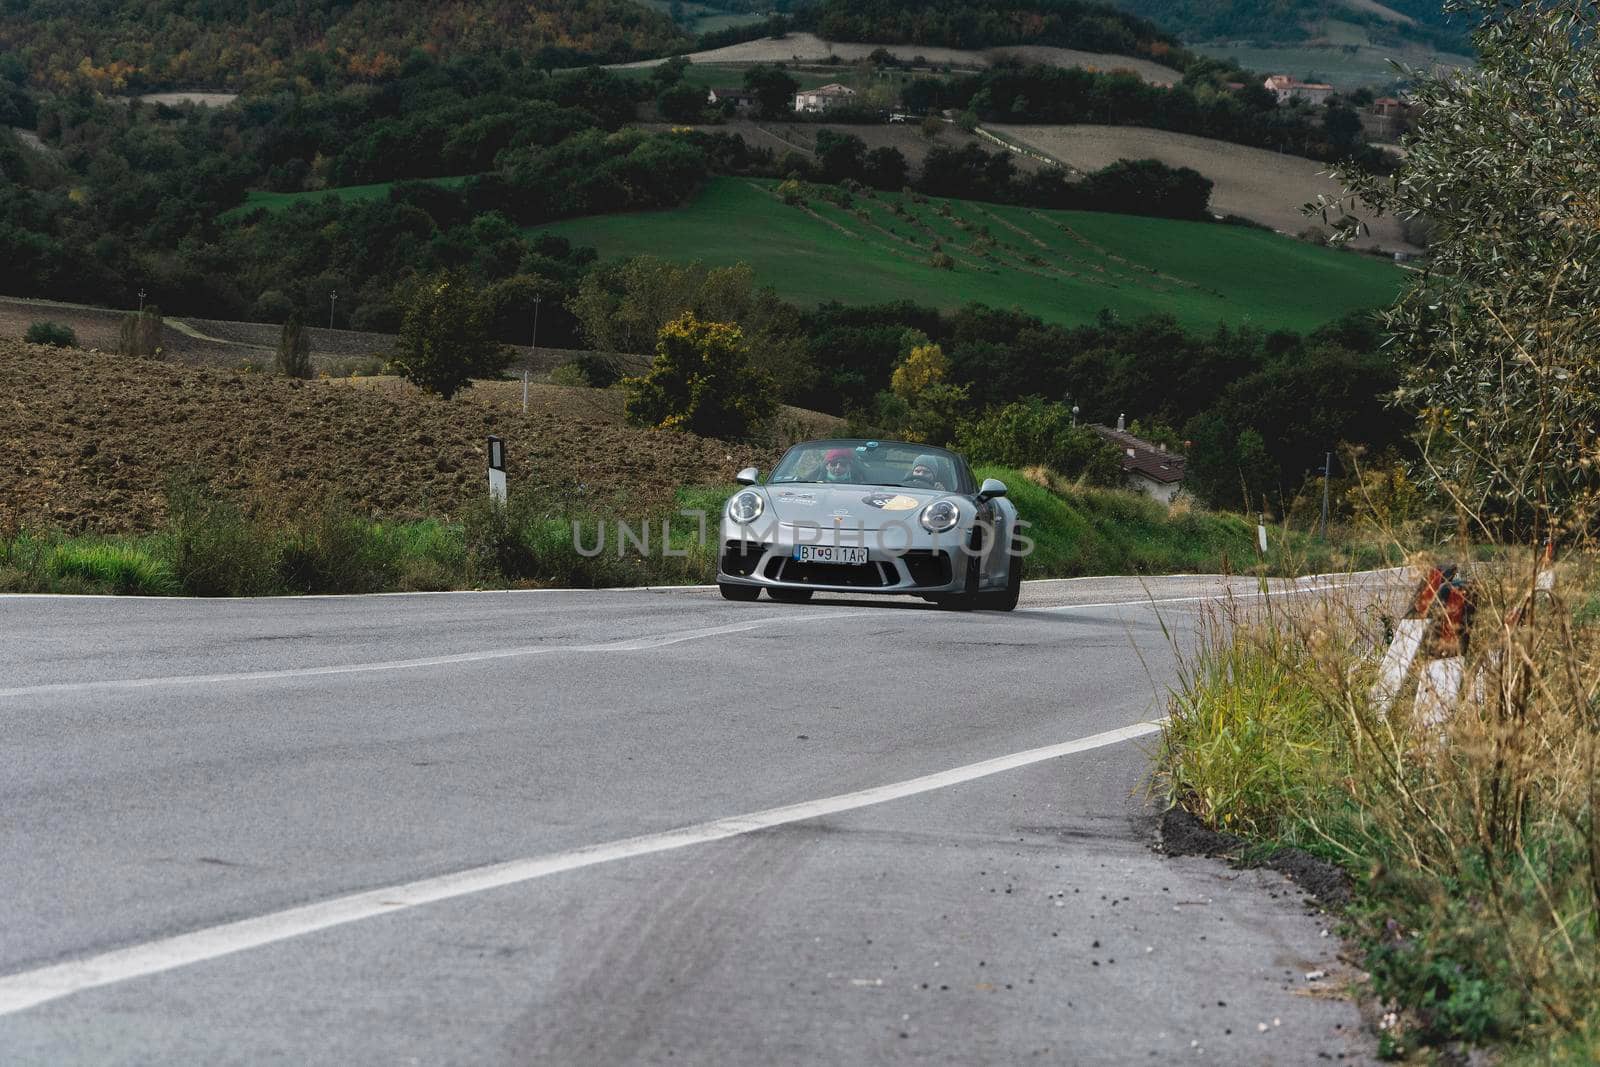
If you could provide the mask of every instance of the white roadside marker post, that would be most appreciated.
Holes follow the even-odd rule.
[[[1261,556],[1265,558],[1268,553],[1268,537],[1263,515],[1259,516],[1258,525],[1258,545]]]
[[[496,503],[504,504],[507,498],[504,443],[502,439],[496,436],[488,436],[488,474],[489,494]]]

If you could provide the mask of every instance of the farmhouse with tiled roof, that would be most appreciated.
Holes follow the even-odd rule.
[[[838,83],[832,83],[813,89],[805,90],[795,93],[794,110],[798,112],[820,113],[851,102],[857,94],[855,90]]]
[[[1101,437],[1118,447],[1122,454],[1122,469],[1130,488],[1134,488],[1164,503],[1171,503],[1180,490],[1185,471],[1186,456],[1168,451],[1165,445],[1154,443],[1127,432],[1123,418],[1119,416],[1117,429],[1091,423],[1088,428]]]
[[[1268,76],[1263,84],[1267,90],[1274,93],[1280,105],[1295,99],[1303,100],[1315,106],[1321,106],[1334,91],[1333,86],[1325,83],[1311,83],[1301,82],[1284,73]]]

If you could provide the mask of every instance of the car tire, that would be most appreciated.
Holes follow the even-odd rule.
[[[774,601],[796,603],[808,601],[812,598],[813,590],[805,589],[777,588],[769,588],[768,594]]]
[[[720,594],[726,600],[742,602],[749,602],[757,600],[760,594],[760,587],[739,585],[728,583],[718,583]]]
[[[999,611],[1011,611],[1015,609],[1019,600],[1024,567],[1022,557],[1016,553],[1017,545],[1013,543],[1009,565],[1007,583],[1004,590],[986,595],[990,598],[983,608]]]

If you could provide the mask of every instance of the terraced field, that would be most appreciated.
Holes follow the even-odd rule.
[[[1190,327],[1206,329],[1222,321],[1307,331],[1349,310],[1391,303],[1404,277],[1393,265],[1358,253],[1333,251],[1259,230],[1098,213],[1046,211],[957,200],[913,199],[896,193],[856,198],[847,209],[812,196],[802,207],[782,203],[774,182],[719,177],[692,204],[670,211],[591,217],[538,228],[599,249],[603,256],[653,255],[720,265],[748,262],[762,282],[773,285],[787,299],[804,306],[831,299],[856,304],[906,299],[951,310],[972,301],[999,307],[1019,306],[1051,322],[1089,323],[1103,308],[1125,317],[1168,312]],[[935,252],[950,256],[951,270],[933,266]]]

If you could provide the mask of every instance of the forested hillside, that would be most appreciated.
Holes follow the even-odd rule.
[[[1422,43],[1445,51],[1468,52],[1468,23],[1460,18],[1450,19],[1442,9],[1441,0],[1392,0],[1386,3],[1341,2],[1337,0],[1113,0],[1120,9],[1154,21],[1186,42],[1247,40],[1267,44],[1284,44],[1302,41],[1314,35],[1323,20],[1332,19],[1378,29],[1397,40]]]
[[[1127,15],[1108,4],[1068,0],[823,0],[801,12],[801,21],[829,40],[928,45],[972,49],[1009,45],[1051,45],[1093,51],[1146,56],[1181,67],[1184,57],[1172,55],[1178,40],[1152,22]]]
[[[591,62],[620,62],[659,54],[691,44],[690,38],[663,14],[628,0],[541,0],[536,4],[506,0],[213,0],[5,0],[0,5],[0,53],[19,53],[35,86],[60,91],[86,88],[104,92],[133,92],[175,87],[244,88],[277,79],[302,78],[316,86],[384,80],[396,74],[414,48],[439,57],[508,50],[519,52],[535,68],[569,67]]]

